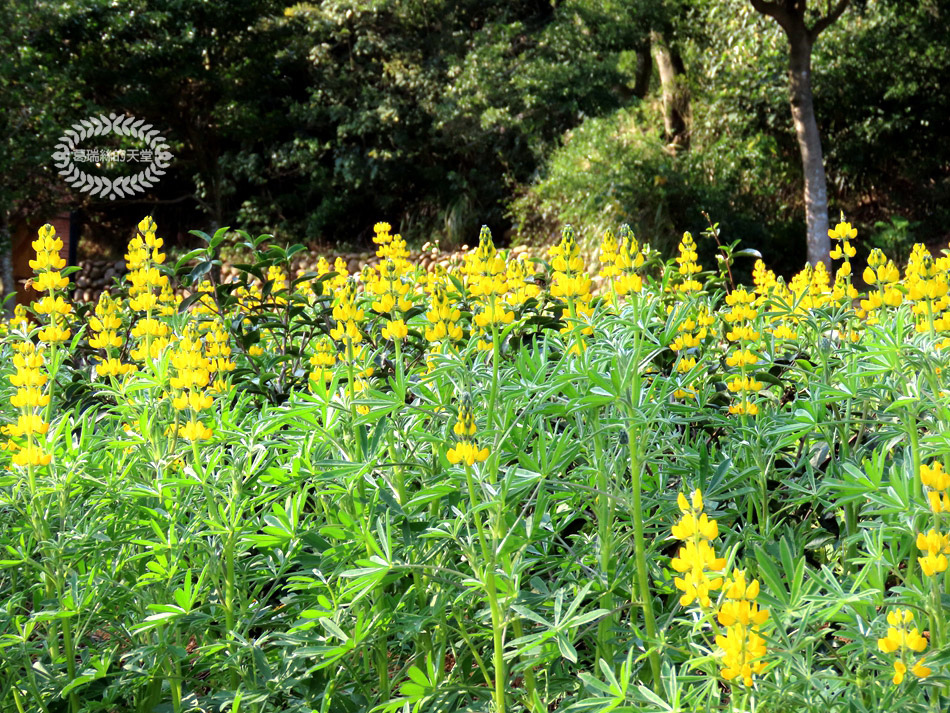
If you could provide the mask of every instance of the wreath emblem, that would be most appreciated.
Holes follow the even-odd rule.
[[[158,131],[141,119],[136,120],[134,116],[121,116],[113,113],[108,116],[102,115],[90,117],[72,125],[64,134],[56,145],[57,150],[52,156],[61,176],[72,186],[95,196],[107,197],[111,200],[144,191],[152,186],[165,172],[172,158],[168,145]],[[106,135],[111,133],[135,138],[144,142],[152,152],[152,159],[146,168],[132,176],[123,176],[115,179],[89,174],[77,167],[73,162],[73,153],[77,145],[90,136]]]

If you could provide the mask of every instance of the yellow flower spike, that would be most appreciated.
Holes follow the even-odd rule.
[[[692,370],[697,365],[697,359],[693,357],[682,357],[679,361],[676,368],[678,373],[683,374]]]
[[[697,600],[702,607],[711,607],[710,591],[718,589],[722,586],[722,576],[714,576],[726,566],[726,559],[717,557],[709,540],[718,535],[717,523],[702,513],[698,519],[692,503],[681,492],[678,497],[678,503],[683,513],[681,520],[671,528],[673,536],[685,542],[670,563],[672,568],[685,576],[674,578],[674,585],[683,592],[679,602],[685,607]],[[694,491],[694,502],[701,504],[701,495]]]
[[[618,252],[619,245],[612,232],[608,229],[604,234],[600,249],[600,253],[599,260],[602,266],[600,273],[601,276],[608,279],[616,277],[620,273],[620,269],[617,264]]]
[[[892,653],[900,647],[902,639],[897,629],[892,627],[887,630],[887,636],[878,639],[878,645],[881,651],[885,653]]]
[[[15,465],[24,467],[31,466],[43,466],[48,465],[51,461],[51,455],[42,450],[38,445],[28,444],[18,450],[13,456],[12,461]]]
[[[854,240],[857,236],[857,230],[848,222],[841,221],[837,224],[835,228],[828,231],[828,236],[833,240]]]
[[[151,216],[147,216],[141,220],[137,227],[139,232],[143,234],[152,234],[153,236],[157,228],[155,222]]]
[[[44,435],[49,431],[49,426],[38,413],[21,413],[18,417],[16,423],[8,426],[7,429],[8,435],[15,437],[35,434]]]
[[[37,278],[33,280],[33,288],[39,292],[44,292],[59,289],[65,289],[69,284],[68,278],[64,277],[57,271],[51,270],[46,272],[41,273]]]
[[[328,336],[324,335],[318,342],[315,352],[310,358],[310,364],[313,368],[310,377],[313,380],[321,380],[328,383],[333,378],[333,368],[337,362],[337,357],[336,348],[332,341]]]
[[[752,628],[737,624],[727,628],[725,635],[716,636],[716,642],[722,651],[723,655],[721,674],[725,680],[730,681],[737,679],[750,688],[753,684],[753,675],[758,674],[764,671],[765,665],[763,658],[767,653],[764,639]]]
[[[700,517],[698,524],[697,530],[706,539],[711,541],[718,538],[718,522],[714,519],[709,519],[707,515],[704,512]]]
[[[950,494],[946,493],[939,493],[935,491],[929,491],[927,494],[928,502],[933,513],[950,513]]]
[[[894,663],[894,674],[892,681],[895,686],[903,682],[908,669],[904,661],[904,650],[916,653],[922,652],[927,647],[927,641],[913,625],[913,612],[909,609],[896,608],[888,612],[886,619],[889,626],[885,636],[878,639],[878,648],[885,654],[899,654]],[[924,658],[920,658],[910,669],[917,678],[923,678],[931,675],[931,669],[924,665]]]
[[[928,533],[918,533],[916,540],[916,547],[926,553],[923,557],[917,557],[925,576],[931,576],[946,571],[948,567],[947,555],[950,554],[950,536],[942,534],[932,528]]]
[[[181,438],[191,441],[208,440],[213,436],[213,430],[204,425],[201,421],[193,418],[179,427],[178,433]]]
[[[408,334],[408,329],[403,319],[397,319],[395,320],[389,320],[386,325],[382,330],[382,335],[384,339],[400,340],[405,339]]]
[[[686,512],[677,524],[674,524],[671,529],[671,533],[673,537],[679,540],[684,541],[688,540],[694,536],[698,531],[696,519],[692,513]]]
[[[486,461],[490,453],[487,448],[479,449],[475,438],[477,430],[469,394],[464,394],[460,401],[458,418],[453,428],[455,435],[461,439],[446,453],[449,463],[456,464],[461,462],[471,466],[478,462]]]
[[[488,448],[478,449],[475,443],[471,441],[460,441],[456,446],[450,449],[447,453],[447,458],[451,464],[456,464],[463,462],[472,467],[476,462],[482,462],[488,459],[489,453]]]

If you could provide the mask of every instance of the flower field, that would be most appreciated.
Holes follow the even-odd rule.
[[[700,266],[694,239],[684,234],[675,259],[664,263],[624,226],[586,259],[570,226],[544,259],[515,259],[494,247],[489,231],[449,270],[409,264],[405,242],[384,222],[374,229],[381,263],[355,276],[323,260],[312,274],[287,274],[298,245],[285,249],[241,234],[250,259],[237,281],[219,282],[217,253],[229,232],[223,229],[174,264],[166,262],[159,228],[147,217],[127,249],[128,277],[93,305],[71,303],[61,241],[45,226],[35,242],[33,288],[43,296],[3,326],[0,514],[0,711],[353,711],[630,711],[945,711],[950,705],[950,473],[950,296],[950,261],[916,246],[904,270],[877,250],[858,261],[855,230],[843,222],[832,231],[836,270],[807,267],[786,284],[757,260],[751,286],[735,285],[732,271],[743,254],[721,245],[716,270]]]

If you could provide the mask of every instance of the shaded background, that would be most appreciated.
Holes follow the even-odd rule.
[[[171,249],[187,247],[189,229],[227,225],[325,248],[348,249],[368,245],[373,222],[387,219],[412,242],[439,239],[446,248],[475,241],[481,223],[490,225],[499,241],[542,242],[568,221],[591,243],[606,229],[629,221],[641,239],[668,251],[685,229],[699,234],[706,225],[702,209],[722,225],[723,239],[760,249],[781,273],[796,271],[805,261],[800,159],[787,106],[786,41],[780,29],[742,0],[339,0],[307,4],[252,0],[216,3],[193,0],[0,1],[0,226],[6,234],[71,210],[83,220],[81,253],[119,256],[133,226],[146,214],[154,215]],[[842,212],[859,228],[862,250],[878,245],[900,257],[915,240],[945,246],[950,222],[950,4],[945,0],[853,2],[815,46],[813,84],[829,182],[832,221]],[[112,112],[140,117],[164,132],[175,158],[169,171],[147,195],[111,201],[93,198],[62,182],[50,156],[60,134],[83,117]],[[674,70],[680,125],[671,125],[658,66],[663,61]]]

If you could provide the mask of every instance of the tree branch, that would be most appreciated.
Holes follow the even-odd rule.
[[[769,0],[750,0],[753,8],[761,14],[773,17],[786,32],[790,32],[792,18],[788,8],[780,3]]]
[[[813,42],[821,32],[835,22],[843,13],[849,4],[850,0],[838,0],[837,5],[832,9],[823,17],[817,20],[813,26],[808,31],[810,37]]]

